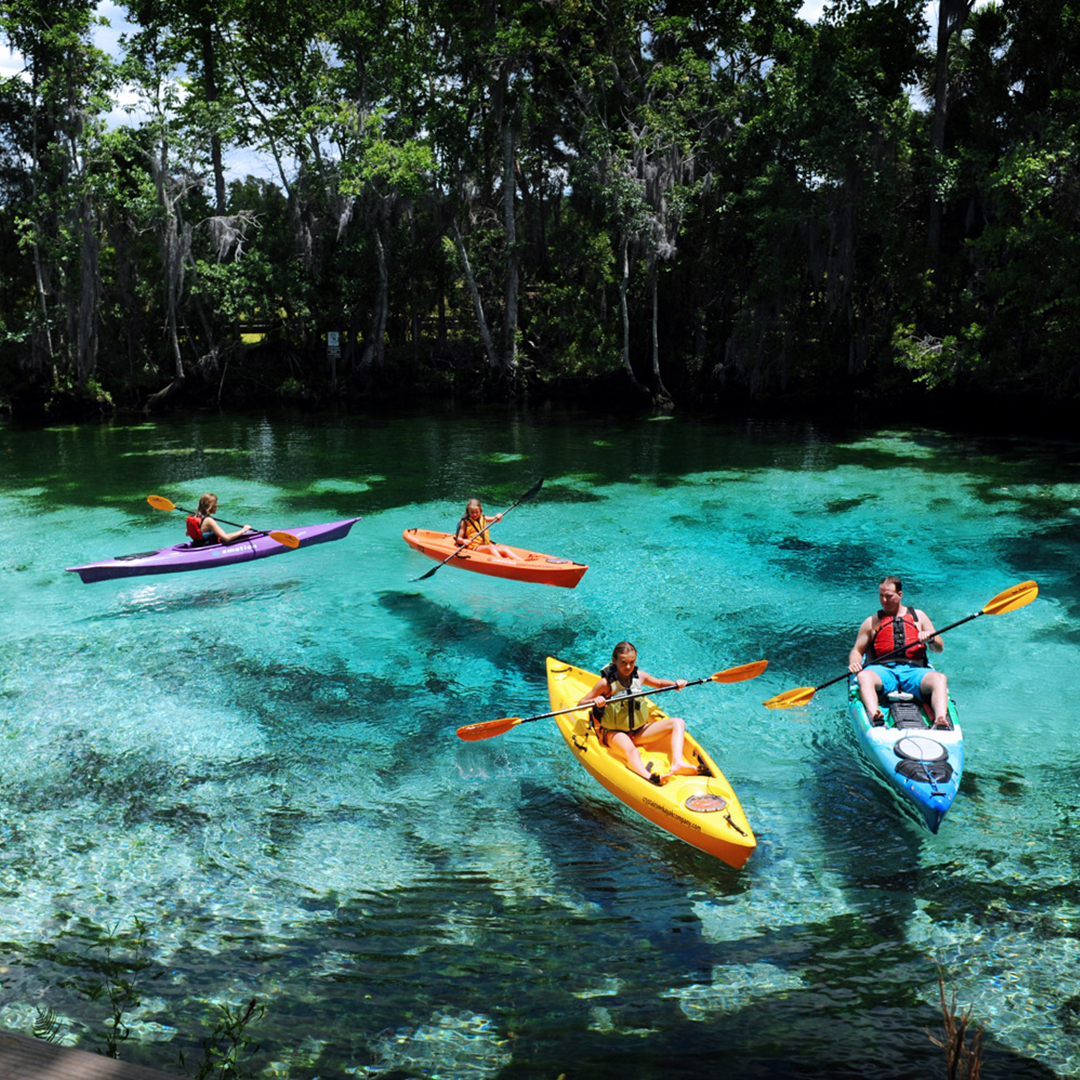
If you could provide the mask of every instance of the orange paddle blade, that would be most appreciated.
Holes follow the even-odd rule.
[[[760,660],[731,668],[714,674],[709,677],[711,681],[722,683],[730,683],[749,680],[755,678],[763,672],[768,664],[768,660]]]
[[[1000,593],[987,603],[982,610],[982,614],[1001,614],[1015,610],[1032,602],[1038,596],[1038,584],[1034,581],[1027,581],[1018,584]]]
[[[171,511],[176,509],[175,504],[163,497],[156,495],[148,495],[147,502],[156,509],[167,511]]]
[[[268,535],[277,542],[291,549],[295,549],[299,547],[299,539],[294,535],[286,532],[278,531],[271,531]]]
[[[788,691],[769,699],[763,703],[766,708],[779,709],[805,705],[810,701],[816,692],[816,687],[802,687]]]
[[[464,726],[457,729],[456,733],[458,737],[466,741],[478,741],[497,736],[506,732],[523,722],[522,718],[512,717],[476,723]]]

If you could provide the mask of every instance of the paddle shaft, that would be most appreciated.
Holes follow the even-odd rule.
[[[478,741],[505,733],[520,724],[581,711],[592,706],[580,704],[553,712],[527,718],[510,717],[467,725],[457,729],[457,736],[467,741]],[[715,673],[711,676],[683,683],[683,687],[676,685],[649,689],[615,696],[606,700],[611,703],[665,692],[707,682],[736,682],[756,678],[768,664],[765,659]]]
[[[606,704],[614,704],[619,702],[657,694],[713,681],[711,676],[686,682],[682,688],[676,685],[649,689],[617,695],[606,699]],[[592,707],[590,703],[586,703],[566,708],[553,712],[519,720],[522,723],[544,719],[575,712]]]
[[[447,563],[474,545],[479,537],[496,522],[492,521],[487,524],[472,538],[466,543],[457,548],[436,566],[413,581],[422,581],[431,577]],[[531,498],[538,493],[544,481],[542,476],[532,488],[503,511],[499,517],[503,517],[518,505]]]
[[[243,528],[243,526],[237,523],[221,518],[216,515],[207,515],[212,517],[218,522],[238,528]],[[197,511],[190,510],[174,504],[174,509],[178,510],[183,513],[191,515],[197,515]],[[262,532],[262,530],[252,530],[255,531]]]
[[[268,536],[287,547],[294,548],[299,547],[299,540],[291,534],[282,531],[253,529],[247,536],[256,535],[263,535]],[[160,496],[150,495],[147,500],[153,508],[169,512],[176,510],[191,515],[197,515],[199,511],[194,511],[179,506]],[[242,529],[244,526],[211,515],[217,521]],[[221,541],[225,543],[231,543],[236,542],[247,537],[237,537],[230,541]]]
[[[985,611],[981,610],[941,629],[936,630],[925,639],[926,642],[946,632],[981,616]],[[906,645],[874,658],[873,663],[879,663],[906,652],[912,646]],[[850,676],[852,672],[849,671],[814,688],[815,692],[832,685]]]
[[[526,718],[509,717],[462,726],[456,730],[457,736],[466,741],[479,741],[498,736],[521,724],[582,711],[592,706],[581,704],[548,713]],[[618,696],[608,701],[619,701],[645,696],[652,693],[660,692],[660,689],[675,689],[670,687]]]

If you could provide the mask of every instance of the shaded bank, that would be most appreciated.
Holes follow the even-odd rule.
[[[659,400],[619,370],[590,376],[561,374],[522,363],[513,381],[465,355],[433,356],[422,363],[364,373],[343,371],[331,382],[327,369],[317,365],[320,375],[303,382],[296,378],[296,365],[284,351],[250,349],[237,360],[212,371],[195,372],[163,394],[128,385],[60,393],[24,381],[0,406],[0,416],[27,426],[197,413],[241,416],[256,411],[311,415],[360,414],[373,408],[395,412],[428,409],[437,414],[445,408],[566,407],[584,406],[599,415],[647,416],[652,415],[712,416],[734,422],[752,418],[807,421],[840,426],[870,424],[903,418],[909,424],[936,426],[949,430],[1071,438],[1075,432],[1075,406],[1068,397],[1047,397],[1033,391],[938,386],[931,390],[885,372],[828,380],[806,380],[795,388],[751,391],[737,378],[669,376],[669,399]]]

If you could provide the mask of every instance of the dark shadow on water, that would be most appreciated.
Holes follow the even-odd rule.
[[[411,857],[432,869],[378,892],[305,894],[297,900],[307,917],[290,921],[288,950],[275,947],[281,930],[191,905],[179,894],[158,917],[173,944],[166,961],[149,960],[139,983],[155,989],[145,1020],[167,1022],[179,1030],[164,1059],[161,1044],[125,1044],[125,1059],[165,1069],[180,1048],[195,1061],[207,1006],[173,970],[199,973],[198,985],[232,985],[243,970],[246,990],[271,1007],[249,1033],[261,1047],[250,1062],[255,1072],[275,1061],[294,1060],[291,1076],[347,1080],[358,1068],[378,1067],[366,1075],[624,1078],[711,1077],[907,1078],[942,1074],[943,1059],[926,1035],[940,1027],[940,1017],[911,987],[933,987],[933,969],[923,953],[906,945],[898,924],[875,914],[841,916],[717,940],[710,939],[692,897],[695,893],[720,906],[747,886],[742,876],[714,873],[681,842],[656,839],[654,851],[642,854],[643,837],[598,801],[531,781],[521,785],[520,815],[532,841],[547,849],[557,878],[529,883],[528,865],[515,882],[500,881],[463,863],[459,852],[427,839],[424,820],[413,823]],[[83,922],[51,927],[50,941],[5,957],[14,990],[49,985],[49,1007],[92,1025],[99,1012],[80,989],[100,983],[99,957],[89,953],[107,929]],[[1053,1073],[989,1039],[985,1075],[1048,1080]],[[906,870],[889,880],[879,868],[881,888],[916,888]],[[287,841],[291,816],[282,809],[279,824]]]
[[[669,893],[671,880],[678,880],[680,898],[687,887],[697,886],[707,888],[711,897],[741,895],[750,887],[745,875],[666,833],[600,789],[575,761],[569,761],[567,770],[573,782],[569,788],[564,787],[566,777],[551,776],[551,785],[536,800],[543,803],[543,814],[523,816],[520,827],[550,852],[550,863],[560,870],[560,882],[569,889],[581,891],[589,900],[594,867],[602,864],[612,873],[638,879],[639,886]],[[657,870],[663,871],[658,882]]]
[[[555,482],[545,484],[540,498],[545,502],[568,504],[576,504],[597,503],[607,501],[605,496],[599,494]]]
[[[387,591],[379,593],[376,604],[408,624],[420,650],[432,656],[445,655],[451,650],[457,650],[488,661],[516,684],[526,673],[534,673],[542,681],[547,655],[570,655],[579,635],[590,631],[586,625],[578,628],[556,627],[514,635],[502,633],[486,620],[462,616],[457,609],[440,603],[419,592]]]
[[[920,894],[921,866],[927,844],[932,845],[932,834],[901,803],[898,797],[877,777],[866,762],[844,715],[838,712],[834,723],[815,731],[810,740],[810,763],[817,794],[812,803],[820,809],[811,819],[811,827],[819,834],[821,847],[829,853],[830,868],[847,888],[849,903],[878,915],[883,913],[872,906],[874,896],[887,897],[885,911],[901,937],[905,937],[904,923],[916,912],[916,902]]]
[[[882,499],[880,493],[869,493],[862,496],[830,500],[823,506],[828,514],[842,514],[852,510],[860,508],[871,502]]]

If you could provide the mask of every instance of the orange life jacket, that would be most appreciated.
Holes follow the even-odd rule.
[[[470,541],[479,534],[479,538],[475,543],[485,545],[490,543],[490,535],[487,528],[492,520],[481,514],[480,521],[475,521],[466,515],[459,524],[464,524],[465,540]]]

